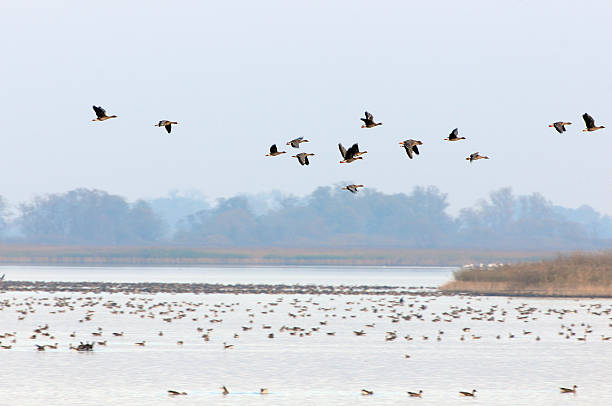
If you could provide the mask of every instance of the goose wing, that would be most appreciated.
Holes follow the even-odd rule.
[[[405,141],[403,145],[403,146],[406,151],[406,152],[410,159],[414,158],[413,157],[413,151],[409,142],[407,141]]]
[[[449,139],[454,139],[458,138],[458,128],[455,128],[449,135]]]
[[[562,133],[566,131],[566,130],[562,122],[555,122],[553,125],[556,130],[560,133]]]
[[[346,159],[347,151],[340,142],[338,145],[340,152],[342,156],[342,158]]]
[[[419,155],[419,151],[417,146],[416,144],[412,146],[412,151],[418,155]]]
[[[297,156],[296,156],[300,164],[303,165],[307,164],[307,158],[306,158],[304,153],[299,153],[301,154],[297,154]]]
[[[346,152],[345,159],[348,159],[346,160],[353,158],[357,152],[359,152],[358,144],[356,143],[355,142]]]
[[[100,118],[107,116],[106,115],[105,109],[99,106],[94,106],[96,105],[92,106],[94,111],[99,119]]]
[[[169,123],[164,126],[167,132],[170,133],[171,133],[171,124]]]
[[[270,148],[270,154],[274,154],[278,152],[276,144],[273,144]]]
[[[587,128],[591,128],[595,127],[594,119],[589,115],[590,114],[585,113],[583,114],[583,118],[585,122]]]

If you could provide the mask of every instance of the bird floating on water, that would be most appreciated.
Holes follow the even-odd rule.
[[[260,390],[260,394],[264,395],[269,393],[267,388],[261,388]]]
[[[373,395],[374,392],[366,389],[362,389],[361,392],[361,394],[365,396],[368,395]]]
[[[227,390],[226,386],[222,386],[221,388],[222,390],[222,394],[224,395],[228,395],[229,393],[228,388]]]
[[[560,389],[561,393],[576,393],[577,385],[573,385],[573,386],[570,390],[570,388],[561,387]]]
[[[92,106],[97,116],[97,118],[92,120],[93,121],[103,121],[109,119],[118,117],[116,115],[108,116],[106,115],[106,111],[100,106],[94,106],[96,105]]]
[[[459,392],[460,396],[469,397],[475,397],[476,389],[473,389],[472,392],[468,392],[462,391]]]
[[[421,398],[422,396],[423,391],[421,390],[418,391],[420,392],[411,392],[409,391],[407,392],[410,397],[417,397]]]
[[[169,133],[171,133],[172,124],[178,125],[177,124],[179,123],[177,122],[165,120],[161,120],[154,126],[161,127],[165,127],[166,131]]]
[[[181,392],[172,390],[168,390],[168,395],[172,396],[187,395],[187,393],[185,392]]]

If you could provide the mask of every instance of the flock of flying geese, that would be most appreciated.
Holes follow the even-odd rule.
[[[340,143],[338,145],[342,159],[339,163],[351,163],[357,160],[361,160],[368,151],[360,151],[358,143],[354,143],[351,147],[347,149]],[[409,158],[413,160],[414,154],[419,155],[419,151],[418,146],[423,144],[420,140],[408,139],[399,143],[405,150]],[[590,132],[605,128],[604,126],[596,126],[594,120],[588,113],[583,113],[583,117],[586,127],[582,132]],[[382,122],[375,122],[373,115],[365,110],[365,117],[359,119],[363,121],[361,128],[373,128],[382,125]],[[93,105],[97,117],[91,121],[104,121],[118,116],[114,115],[108,116],[102,107]],[[309,157],[316,155],[313,153],[301,152],[291,156],[297,159],[300,165],[310,165]],[[457,127],[443,140],[453,142],[467,139],[464,137],[459,137],[459,132]],[[565,126],[573,124],[570,122],[559,121],[549,125],[557,130],[561,134],[566,131]],[[173,125],[179,124],[178,122],[166,120],[161,120],[155,126],[160,127],[164,127],[169,134]],[[299,149],[301,143],[309,142],[309,140],[299,137],[287,142],[286,145]],[[274,157],[286,153],[286,151],[279,151],[277,145],[274,144],[270,146],[269,153],[265,156]],[[489,159],[489,157],[480,155],[479,152],[474,152],[466,158],[470,163],[482,159]],[[357,194],[358,188],[365,186],[363,185],[351,184],[341,188]]]

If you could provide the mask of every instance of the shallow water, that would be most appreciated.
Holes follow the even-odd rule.
[[[1,294],[0,333],[16,331],[16,342],[10,350],[0,350],[3,378],[0,405],[86,405],[109,404],[132,405],[220,405],[301,405],[324,404],[336,405],[416,403],[426,405],[559,405],[568,404],[611,405],[612,341],[602,341],[601,335],[612,336],[612,301],[489,297],[473,298],[454,296],[405,296],[403,305],[394,296],[266,295],[196,295],[190,294],[124,295],[63,294],[7,292]],[[450,269],[394,268],[290,268],[290,276],[280,268],[185,268],[13,268],[0,270],[13,279],[134,281],[138,280],[223,282],[222,273],[228,272],[226,283],[312,283],[317,277],[329,284],[427,286],[450,276]],[[68,350],[68,344],[94,340],[108,342],[89,354]],[[47,323],[54,338],[40,336],[30,339],[34,329]],[[560,394],[558,387],[578,384],[578,394]],[[283,326],[304,328],[303,336],[278,331]],[[34,351],[34,344],[57,344],[58,350]],[[478,389],[475,399],[459,398],[458,391],[468,391]],[[562,325],[573,325],[574,336],[559,335]],[[168,397],[167,389],[186,391],[188,396]],[[425,391],[421,399],[409,398],[405,391]],[[397,331],[397,339],[386,342],[387,331]],[[373,396],[361,396],[362,387],[375,391]],[[220,385],[228,386],[230,395],[221,395]],[[261,386],[269,389],[269,395],[259,395]],[[209,342],[201,337],[211,327]],[[24,309],[30,309],[22,321],[18,319]],[[365,330],[366,336],[355,336],[357,330]],[[13,337],[0,338],[5,346]],[[114,337],[112,333],[124,331],[123,337]],[[223,342],[235,345],[224,351]],[[100,338],[90,334],[102,329]],[[145,340],[144,348],[133,344]],[[253,328],[243,332],[242,326]]]

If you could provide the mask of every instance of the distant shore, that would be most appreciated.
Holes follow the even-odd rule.
[[[215,265],[316,265],[343,266],[461,266],[465,264],[513,263],[538,260],[555,257],[556,253],[548,251],[510,251],[412,249],[391,248],[387,249],[365,248],[244,248],[156,247],[85,247],[61,246],[10,245],[0,245],[0,265],[44,265],[67,266],[192,266]]]
[[[576,253],[568,255],[561,255],[554,259],[548,259],[537,262],[530,262],[502,265],[504,266],[485,268],[475,267],[463,269],[454,273],[455,280],[447,283],[439,288],[443,292],[487,295],[557,297],[612,297],[612,251],[595,253]]]

